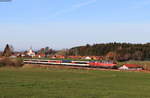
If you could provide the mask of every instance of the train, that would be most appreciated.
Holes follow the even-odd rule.
[[[112,69],[116,69],[117,68],[117,64],[111,61],[81,61],[67,60],[49,60],[35,59],[24,59],[24,64],[38,64],[53,65],[57,65],[72,66],[84,67],[88,67],[92,68],[90,67],[99,68],[107,68],[108,70],[108,68]]]

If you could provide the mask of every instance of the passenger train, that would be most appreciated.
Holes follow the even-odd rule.
[[[113,69],[116,68],[117,64],[110,61],[79,61],[65,60],[48,60],[34,59],[24,59],[24,64],[38,64],[53,65],[58,65],[71,66],[86,67],[102,68],[109,68]]]

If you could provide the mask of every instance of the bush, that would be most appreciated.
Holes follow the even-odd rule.
[[[0,61],[0,67],[6,67],[4,66],[13,67],[22,67],[23,66],[22,61],[21,59],[16,59],[6,58],[2,58]]]

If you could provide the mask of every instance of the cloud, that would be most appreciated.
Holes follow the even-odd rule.
[[[98,0],[88,0],[90,1],[80,3],[78,4],[72,5],[70,8],[61,10],[56,12],[55,14],[54,12],[54,16],[58,16],[59,15],[68,13],[78,9],[82,7],[87,6],[96,2]]]

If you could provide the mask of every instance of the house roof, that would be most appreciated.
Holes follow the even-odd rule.
[[[137,68],[142,67],[140,65],[132,64],[123,64],[127,67],[132,68]]]

